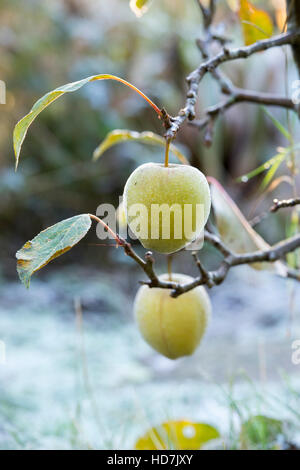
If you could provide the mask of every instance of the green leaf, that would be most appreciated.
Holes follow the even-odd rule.
[[[268,170],[280,160],[283,154],[279,154],[274,156],[270,159],[255,169],[248,173],[243,175],[236,180],[239,182],[246,182],[250,179],[260,174],[264,171]],[[286,156],[285,154],[284,157]]]
[[[141,17],[148,10],[149,6],[148,7],[149,1],[150,0],[130,0],[130,7],[133,12],[137,17]]]
[[[271,448],[276,442],[277,437],[283,432],[283,423],[280,421],[266,416],[260,415],[252,416],[250,419],[243,423],[240,435],[241,444],[243,449],[266,448]]]
[[[275,126],[281,134],[285,136],[287,140],[291,141],[292,139],[292,137],[289,131],[272,115],[266,108],[262,106],[261,108],[262,108],[264,112],[272,121]]]
[[[28,288],[30,284],[30,279],[33,273],[34,273],[46,265],[52,260],[61,255],[69,250],[83,238],[91,227],[91,220],[89,214],[83,214],[62,221],[40,232],[35,238],[28,242],[16,253],[18,274],[21,281]]]
[[[277,170],[286,157],[286,155],[287,154],[283,153],[278,155],[274,158],[276,159],[274,163],[271,166],[264,178],[260,186],[260,190],[264,190],[268,185],[271,181]]]
[[[299,148],[299,145],[293,145],[288,147],[282,148],[278,148],[279,153],[255,169],[248,173],[243,175],[236,179],[237,182],[246,182],[250,179],[260,174],[264,171],[268,171],[261,185],[260,189],[264,189],[269,184],[280,165],[291,153]]]
[[[101,74],[88,77],[82,80],[67,84],[55,89],[56,90],[51,91],[39,99],[33,106],[30,112],[17,123],[14,129],[13,137],[13,141],[16,163],[16,170],[18,165],[21,148],[29,127],[31,124],[40,113],[54,101],[64,94],[76,91],[86,84],[90,82],[101,80],[115,80],[122,83],[131,88],[142,96],[155,110],[159,115],[160,111],[154,103],[143,93],[133,85],[119,77],[108,74]]]
[[[165,147],[166,143],[165,139],[159,135],[149,131],[141,132],[141,133],[134,131],[126,130],[122,130],[116,129],[107,134],[105,138],[101,143],[95,150],[93,154],[93,159],[96,160],[108,149],[113,146],[123,142],[132,141],[142,142],[143,143],[153,145],[160,145]],[[170,151],[184,164],[190,164],[186,158],[178,149],[174,144],[170,144]]]
[[[200,449],[204,444],[210,440],[219,438],[221,436],[215,427],[205,423],[197,423],[189,421],[175,421],[171,420],[150,429],[141,437],[135,442],[135,450],[162,450],[166,449],[185,450],[189,449],[194,450]]]

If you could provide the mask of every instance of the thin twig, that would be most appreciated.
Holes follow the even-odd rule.
[[[204,118],[199,121],[195,121],[194,125],[201,129],[206,127],[205,140],[208,145],[212,140],[214,122],[218,116],[237,103],[244,102],[282,107],[299,113],[299,108],[289,98],[237,88],[225,74],[217,68],[224,63],[239,59],[244,59],[256,53],[275,47],[286,45],[297,45],[300,41],[300,32],[297,28],[271,38],[259,41],[251,45],[233,49],[226,47],[227,39],[219,35],[212,30],[212,24],[215,11],[216,1],[210,0],[209,6],[205,7],[200,0],[196,0],[202,13],[205,35],[204,39],[198,39],[197,44],[202,56],[203,61],[187,78],[188,89],[184,108],[179,111],[176,117],[169,116],[165,109],[160,110],[161,118],[166,129],[165,136],[168,142],[174,139],[179,129],[186,120],[193,121],[195,117],[195,108],[200,82],[208,71],[218,83],[222,93],[228,95],[228,99],[208,109]],[[151,252],[146,253],[144,259],[139,256],[128,242],[117,235],[98,217],[90,215],[91,218],[101,223],[110,233],[116,241],[118,246],[122,247],[126,255],[130,257],[139,265],[149,280],[141,282],[152,288],[157,287],[171,290],[171,296],[175,298],[201,285],[211,287],[224,281],[228,272],[232,267],[260,262],[274,262],[283,258],[288,253],[300,248],[300,234],[282,241],[267,249],[251,253],[237,254],[232,252],[222,241],[218,236],[205,230],[205,241],[215,247],[223,257],[218,269],[211,271],[206,270],[195,252],[192,254],[199,270],[199,276],[184,285],[175,282],[161,280],[154,271],[154,259]],[[216,40],[222,47],[221,52],[214,57],[210,56],[209,45]],[[290,207],[299,203],[294,198],[293,203],[289,201],[274,202],[276,209],[270,208],[274,212],[281,207]],[[300,281],[300,272],[287,268],[287,276]]]
[[[207,72],[214,73],[218,67],[224,63],[240,59],[244,59],[256,53],[280,46],[298,44],[300,35],[299,30],[293,30],[270,38],[258,41],[248,46],[230,49],[225,46],[220,53],[213,57],[206,60],[197,67],[187,78],[188,89],[184,108],[181,109],[176,117],[172,117],[168,116],[168,125],[165,137],[173,140],[182,125],[187,119],[191,121],[195,119],[195,106],[197,99],[199,87],[201,81]],[[291,100],[280,97],[236,89],[229,91],[227,82],[227,92],[233,95],[230,101],[226,102],[225,109],[236,102],[247,101],[286,107],[293,110],[298,111],[297,107]],[[202,42],[202,55],[208,55]],[[220,109],[224,109],[223,105]]]
[[[182,285],[178,283],[161,280],[156,274],[153,267],[154,260],[151,252],[147,252],[145,256],[145,261],[137,255],[130,244],[126,242],[123,246],[125,253],[138,263],[148,277],[148,281],[141,281],[142,284],[146,284],[151,288],[156,287],[171,290],[171,296],[175,298],[193,289],[198,286],[203,285],[210,287],[221,284],[225,279],[229,270],[233,267],[246,264],[250,264],[260,262],[273,262],[282,258],[288,253],[300,248],[300,234],[286,240],[280,242],[266,250],[257,251],[252,253],[236,254],[231,252],[216,235],[205,232],[205,241],[213,245],[224,257],[218,269],[214,271],[207,271],[201,263],[196,254],[193,254],[200,272],[200,275],[187,284]],[[300,274],[295,271],[288,274],[289,277],[300,280]]]
[[[149,280],[140,282],[152,288],[157,287],[171,290],[171,296],[175,298],[187,292],[200,285],[206,285],[209,287],[222,283],[225,279],[229,270],[233,267],[240,265],[261,262],[273,262],[284,257],[288,253],[300,248],[300,234],[281,242],[266,250],[258,251],[252,253],[238,254],[233,253],[215,234],[205,231],[204,237],[205,241],[209,243],[217,249],[220,253],[224,257],[218,269],[214,271],[207,271],[202,264],[195,253],[193,255],[200,272],[200,276],[196,277],[189,283],[182,285],[176,282],[161,280],[155,272],[154,267],[154,259],[151,252],[146,252],[144,259],[139,256],[134,250],[129,242],[120,237],[111,230],[113,238],[117,241],[118,246],[124,249],[125,254],[135,261],[145,273]],[[107,228],[107,225],[99,218],[90,214],[91,218],[100,223]],[[300,280],[300,276],[296,271],[290,273],[290,277]]]
[[[240,254],[230,254],[224,258],[217,270],[213,271],[206,271],[204,267],[201,264],[201,272],[200,276],[189,283],[182,286],[179,286],[171,291],[171,296],[175,298],[201,285],[206,285],[211,288],[214,285],[218,285],[224,281],[228,272],[232,267],[246,264],[250,264],[260,262],[273,262],[279,260],[287,254],[295,250],[300,247],[300,235],[297,235],[289,239],[282,241],[266,250],[258,251],[252,253]],[[296,271],[290,273],[289,277],[300,280],[300,273],[296,274]]]
[[[267,93],[255,92],[248,90],[244,90],[234,87],[233,87],[228,99],[211,107],[206,110],[206,116],[199,120],[194,120],[189,124],[201,130],[207,126],[213,117],[215,119],[221,115],[228,109],[233,106],[240,103],[248,103],[257,104],[280,107],[288,109],[298,113],[298,106],[290,99],[283,96],[279,96]]]
[[[280,209],[282,208],[293,207],[297,205],[300,205],[300,197],[296,198],[293,198],[279,201],[278,199],[274,199],[273,201],[273,205],[270,209],[270,212],[276,212]]]

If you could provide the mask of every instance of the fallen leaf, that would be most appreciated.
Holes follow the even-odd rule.
[[[163,450],[167,449],[186,450],[190,449],[195,450],[200,449],[202,445],[210,440],[219,438],[220,435],[217,429],[210,425],[203,423],[197,423],[184,420],[179,421],[168,421],[150,429],[140,438],[136,442],[135,449],[140,450]]]

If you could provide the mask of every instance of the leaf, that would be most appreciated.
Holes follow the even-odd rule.
[[[272,36],[273,30],[273,24],[271,19],[268,13],[263,10],[257,8],[251,3],[247,0],[240,0],[239,16],[242,22],[244,41],[246,45],[252,44],[259,40],[268,38]]]
[[[186,450],[195,450],[200,449],[203,444],[210,440],[221,437],[216,428],[204,423],[196,423],[184,420],[181,421],[169,421],[161,424],[160,426],[151,428],[140,438],[135,442],[135,450],[163,450],[167,449]]]
[[[299,149],[299,145],[292,145],[292,146],[281,148],[283,147],[278,148],[279,153],[271,158],[261,165],[248,173],[241,176],[236,179],[237,182],[242,182],[246,183],[250,179],[260,174],[264,171],[269,170],[265,177],[261,185],[260,189],[263,191],[272,179],[280,165],[292,152]]]
[[[277,437],[283,432],[283,424],[281,421],[262,415],[257,415],[252,417],[242,424],[240,436],[241,445],[243,449],[264,448],[271,448],[276,442]]]
[[[109,79],[118,81],[128,86],[141,95],[155,110],[160,115],[160,110],[151,100],[132,84],[116,76],[108,74],[101,74],[88,77],[79,81],[78,81],[64,85],[48,93],[39,99],[33,106],[30,112],[17,123],[14,129],[13,138],[14,149],[16,161],[16,170],[18,165],[21,148],[29,127],[31,124],[40,113],[53,102],[61,96],[67,93],[73,92],[78,90],[87,83],[100,80],[109,80]]]
[[[271,247],[250,225],[235,203],[230,197],[218,181],[211,177],[207,177],[211,188],[212,206],[216,224],[220,236],[224,243],[234,252],[238,254],[254,252],[258,250],[265,250]],[[286,267],[279,260],[274,263],[269,263],[265,262],[257,263],[252,263],[250,266],[255,269],[262,270],[267,270],[274,271],[281,276],[286,277]]]
[[[120,143],[130,141],[136,141],[152,145],[160,145],[165,147],[166,143],[165,139],[159,135],[149,131],[141,132],[141,133],[134,131],[126,130],[122,130],[116,129],[107,134],[105,138],[101,143],[95,150],[93,154],[93,159],[96,160],[101,157],[103,153],[111,147]],[[178,149],[174,144],[170,144],[170,151],[184,164],[190,164],[186,158]]]
[[[130,4],[129,4],[131,9],[136,16],[139,17],[143,16],[147,11],[149,7],[149,0],[130,0]]]
[[[289,131],[272,115],[264,106],[261,107],[264,112],[272,121],[275,126],[281,134],[285,136],[287,140],[291,141],[292,139],[292,137]]]
[[[274,156],[270,159],[255,169],[248,173],[243,175],[236,180],[236,181],[241,182],[246,182],[250,179],[260,174],[264,171],[269,170],[280,160],[280,164],[281,162],[282,154],[279,154]],[[285,154],[284,157],[286,156]]]
[[[30,284],[30,279],[33,273],[34,273],[46,265],[52,260],[61,255],[69,250],[83,238],[91,227],[91,220],[89,214],[83,214],[62,221],[40,232],[35,238],[28,242],[16,253],[18,274],[21,281],[28,288]]]
[[[274,163],[273,163],[271,167],[268,171],[263,180],[260,186],[260,190],[263,191],[268,185],[272,180],[277,170],[286,157],[286,154],[283,153],[278,155],[274,158],[276,159]]]

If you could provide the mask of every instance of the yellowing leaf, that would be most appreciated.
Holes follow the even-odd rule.
[[[134,14],[138,17],[144,16],[142,15],[145,13],[146,13],[149,7],[149,0],[130,0],[130,7]]]
[[[234,252],[238,254],[249,253],[260,250],[265,250],[271,247],[250,225],[235,203],[230,197],[218,181],[211,177],[208,178],[210,185],[213,211],[217,228],[221,238],[226,245]],[[253,269],[274,271],[278,274],[284,277],[286,276],[286,266],[278,260],[274,263],[254,263],[250,265]]]
[[[161,424],[160,426],[154,427],[147,431],[144,436],[138,439],[135,444],[135,450],[166,450],[170,449],[181,450],[195,450],[200,449],[203,444],[210,440],[221,437],[219,433],[214,427],[204,423],[196,423],[184,420],[180,421],[169,421]]]
[[[30,241],[26,242],[24,246],[16,253],[17,263],[17,269],[20,280],[24,283],[26,287],[29,287],[31,275],[42,268],[52,260],[69,250],[83,238],[91,227],[91,220],[89,214],[83,214],[62,221],[40,232],[35,238]]]
[[[259,9],[255,7],[247,0],[240,0],[239,16],[242,23],[244,41],[246,45],[252,44],[259,40],[268,38],[272,36],[273,30],[273,24],[271,19],[268,13],[263,10]]]
[[[140,133],[135,131],[123,130],[116,129],[107,134],[105,138],[101,143],[95,150],[93,154],[93,159],[96,160],[107,150],[111,147],[120,143],[128,141],[135,141],[147,144],[154,145],[160,145],[165,147],[166,143],[165,139],[159,135],[149,131],[145,131]],[[186,164],[190,164],[186,158],[179,150],[174,144],[170,144],[169,150],[176,156],[181,163]]]

